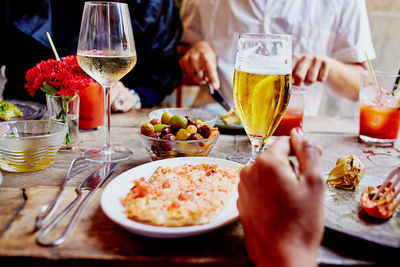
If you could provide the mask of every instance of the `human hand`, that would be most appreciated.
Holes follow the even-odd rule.
[[[180,66],[185,78],[196,84],[205,84],[210,81],[214,89],[219,89],[220,83],[217,72],[217,67],[216,56],[213,49],[208,42],[204,41],[199,41],[194,43],[182,57],[180,60]]]
[[[293,85],[300,86],[303,82],[307,84],[311,84],[315,82],[324,82],[328,79],[328,75],[330,70],[331,60],[328,56],[316,54],[293,54],[292,59],[293,69],[292,73],[293,79]]]
[[[133,95],[130,93],[128,89],[124,86],[122,82],[116,82],[112,87],[110,91],[110,99],[111,107],[113,111],[119,111],[126,112],[133,108],[135,106],[136,102]]]
[[[265,266],[315,266],[317,250],[320,244],[323,233],[323,202],[324,182],[322,178],[322,169],[320,161],[321,149],[309,143],[304,137],[301,129],[297,128],[291,131],[290,139],[286,138],[279,139],[269,148],[258,156],[254,164],[243,168],[239,185],[239,198],[237,203],[241,221],[244,231],[247,250],[251,259],[256,265]],[[298,162],[298,168],[294,168],[288,157],[293,150]]]

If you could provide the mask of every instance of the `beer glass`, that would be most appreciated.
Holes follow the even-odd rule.
[[[236,109],[245,130],[250,140],[252,147],[252,156],[248,163],[249,164],[253,163],[257,156],[262,150],[265,143],[277,127],[283,116],[287,107],[289,101],[292,81],[292,47],[291,36],[287,35],[263,34],[240,34],[239,37],[235,68],[233,87],[233,93]]]

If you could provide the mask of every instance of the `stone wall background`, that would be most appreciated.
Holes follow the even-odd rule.
[[[376,54],[376,58],[371,61],[375,70],[382,70],[397,73],[400,67],[400,35],[398,34],[400,29],[400,0],[366,0],[367,7],[372,37],[374,44]],[[324,96],[320,111],[320,114],[325,115],[330,115],[347,116],[358,115],[358,103],[343,99],[333,95],[328,92]]]

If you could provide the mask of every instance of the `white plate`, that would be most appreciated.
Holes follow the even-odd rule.
[[[216,164],[221,167],[236,166],[242,166],[242,164],[235,162],[217,158],[205,157],[180,157],[150,162],[133,168],[121,174],[108,184],[104,190],[101,197],[101,207],[105,214],[113,221],[130,232],[149,237],[166,238],[174,238],[191,236],[196,235],[220,228],[237,220],[238,214],[236,203],[238,196],[236,191],[222,211],[211,223],[202,225],[179,227],[167,227],[155,226],[143,223],[137,222],[126,217],[125,209],[120,202],[120,198],[125,198],[127,194],[133,186],[133,181],[142,177],[148,180],[158,166],[167,167],[179,166],[185,163],[192,164]]]

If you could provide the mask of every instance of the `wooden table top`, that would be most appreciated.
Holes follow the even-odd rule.
[[[85,207],[73,231],[65,243],[57,247],[43,247],[36,244],[37,232],[34,231],[34,220],[41,206],[55,195],[64,178],[72,159],[88,148],[103,146],[103,130],[80,132],[79,139],[79,150],[58,152],[54,165],[45,170],[28,173],[12,173],[3,171],[3,181],[0,187],[0,255],[2,262],[13,264],[23,264],[27,262],[41,264],[53,264],[54,259],[63,264],[105,266],[118,264],[122,265],[133,264],[137,266],[195,265],[199,264],[208,265],[241,266],[251,265],[245,249],[242,227],[238,221],[218,230],[197,236],[178,239],[154,239],[131,234],[110,221],[101,210],[99,201],[102,190],[111,180],[128,169],[150,161],[148,156],[137,135],[140,125],[147,121],[148,110],[145,109],[122,114],[113,114],[111,120],[112,125],[111,136],[112,144],[122,144],[134,151],[133,157],[128,161],[119,163],[112,174]],[[369,175],[382,176],[382,172],[386,173],[398,163],[397,159],[384,159],[377,164],[371,157],[371,148],[357,142],[358,123],[356,118],[321,117],[305,117],[303,127],[309,139],[323,148],[324,152],[322,158],[324,171],[329,171],[334,167],[337,157],[350,154],[356,154],[365,165]],[[318,256],[318,262],[322,265],[361,265],[379,262],[386,251],[357,240],[352,240],[327,229]],[[250,156],[251,149],[247,136],[240,133],[221,134],[210,156],[234,160],[242,160]],[[96,167],[93,163],[86,171],[71,179],[63,195],[59,210],[68,204],[74,197],[74,188]],[[380,152],[392,155],[400,154],[396,148],[377,148]],[[374,257],[377,248],[380,252],[380,256]]]

